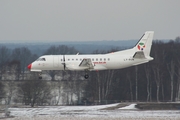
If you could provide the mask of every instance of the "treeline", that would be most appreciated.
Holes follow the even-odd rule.
[[[37,54],[30,53],[32,52],[27,48],[25,47],[20,48],[16,48],[12,50],[7,48],[6,46],[0,46],[0,80],[6,80],[10,78],[8,77],[13,74],[14,76],[15,77],[9,79],[11,80],[23,80],[27,79],[26,76],[25,72],[29,71],[27,69],[27,65],[36,60],[39,56],[37,56]],[[70,54],[76,54],[77,52],[78,51],[73,48],[75,47],[68,47],[64,45],[63,45],[56,46],[52,46],[43,53],[47,55]],[[7,76],[8,78],[5,77]]]
[[[116,70],[112,70],[92,72],[90,74],[91,77],[88,83],[86,90],[87,93],[86,96],[90,101],[99,100],[100,103],[107,100],[112,101],[110,100],[131,101],[148,101],[146,102],[155,101],[175,101],[180,100],[180,37],[178,37],[174,40],[172,40],[167,43],[163,43],[162,41],[154,41],[152,47],[151,52],[151,56],[155,59],[148,63],[128,68],[124,69]]]
[[[180,41],[180,37],[178,37],[174,40],[172,40],[167,43],[163,43],[162,41],[154,41],[152,47],[151,52],[151,56],[155,59],[148,63],[141,65],[123,69],[117,70],[113,70],[99,71],[89,72],[89,78],[87,81],[83,80],[84,72],[62,71],[46,71],[51,77],[51,82],[55,81],[62,80],[74,83],[81,81],[86,82],[83,86],[83,95],[79,101],[85,101],[91,104],[92,103],[97,102],[102,103],[110,101],[148,101],[146,102],[155,101],[175,101],[180,99]],[[31,77],[33,73],[27,72],[27,65],[38,58],[37,54],[32,54],[31,51],[24,47],[11,50],[5,47],[6,46],[1,46],[0,49],[0,96],[7,96],[4,90],[5,86],[2,80],[16,80],[14,81],[23,80],[37,80],[37,77]],[[43,53],[46,54],[76,54],[78,51],[72,47],[68,47],[63,45],[57,46],[52,46]],[[47,96],[54,95],[51,91],[51,87],[47,87],[49,91]],[[24,102],[32,102],[32,98],[24,98]],[[93,53],[105,53],[105,51],[99,51],[97,50]],[[79,88],[76,86],[79,84],[73,84],[69,87]],[[17,90],[25,91],[26,87]],[[19,96],[25,96],[25,93],[21,92],[17,93],[23,93]],[[75,89],[72,92],[80,94]],[[51,99],[49,96],[46,100]],[[114,51],[115,50],[111,50],[107,52]],[[121,59],[120,57],[116,59]],[[37,99],[40,101],[40,98]]]
[[[31,76],[31,79],[27,80],[19,81],[9,80],[1,82],[0,83],[0,104],[13,105],[28,105],[32,107],[36,106],[49,105],[76,105],[81,104],[79,105],[85,104],[85,102],[83,96],[84,86],[86,86],[86,82],[77,80],[75,81],[71,81],[67,80],[63,81],[55,81],[39,80],[35,77],[39,77],[35,75],[34,74],[34,80]]]

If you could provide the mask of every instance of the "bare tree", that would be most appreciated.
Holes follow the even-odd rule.
[[[24,76],[25,70],[26,72],[27,65],[31,62],[30,57],[31,59],[31,51],[27,48],[23,47],[21,48],[17,48],[12,51],[12,57],[13,55],[12,60],[20,61],[21,68],[22,74],[22,79],[23,81],[25,77]]]
[[[10,79],[13,80],[13,79],[16,80],[20,80],[21,69],[20,66],[20,62],[16,60],[12,60],[14,61],[10,61],[8,64],[9,77],[10,76],[14,76],[14,77]]]
[[[180,61],[178,61],[178,68],[176,73],[175,71],[175,73],[177,77],[177,91],[176,98],[178,99],[175,99],[179,101],[180,99],[180,69],[179,64],[180,66]]]
[[[177,89],[178,93],[177,91],[177,99],[180,100],[180,67],[178,70],[178,83],[177,87],[178,85]]]
[[[112,88],[112,83],[115,72],[115,70],[107,70],[103,71],[97,71],[96,74],[95,80],[96,78],[98,85],[97,83],[98,87],[98,94],[99,102],[100,104],[102,100],[108,100],[108,97],[110,92]]]
[[[112,87],[112,83],[115,71],[116,70],[110,70],[106,71],[106,73],[104,74],[104,78],[103,81],[104,79],[103,84],[103,99],[107,100],[105,99],[107,99]]]
[[[91,87],[92,88],[89,88],[94,96],[92,96],[99,100],[99,104],[100,102],[101,104],[102,100],[108,100],[109,95],[112,89],[112,82],[115,74],[115,70],[103,70],[105,71],[100,71],[92,72],[90,76],[92,77],[90,77],[91,81],[90,79],[91,82],[92,80],[94,85],[91,84],[93,83],[89,83]],[[92,53],[98,54],[99,53],[103,54],[104,53],[108,53],[105,51],[101,51],[97,50]],[[114,49],[110,50],[112,51],[108,51],[108,52],[117,51]]]
[[[133,101],[133,96],[132,83],[131,79],[130,75],[131,77],[130,73],[127,73],[126,75],[127,79],[129,82],[130,94],[131,101]]]
[[[156,66],[156,67],[153,68],[154,75],[157,88],[156,94],[157,100],[158,103],[159,101],[159,93],[160,89],[161,77],[161,73],[160,68]]]
[[[82,90],[81,91],[82,87],[81,85],[83,82],[81,78],[81,73],[80,75],[78,71],[70,71],[67,73],[66,71],[66,75],[68,75],[68,78],[66,79],[66,83],[68,90],[67,88],[68,99],[69,99],[68,103],[71,104],[76,104],[74,100],[75,100],[74,97],[78,98],[78,100],[80,100],[79,95]],[[65,76],[64,79],[65,81]]]
[[[4,91],[5,84],[4,86],[3,82],[0,81],[0,100],[5,98],[5,89]]]
[[[170,64],[167,65],[168,70],[170,75],[171,85],[171,103],[173,101],[173,97],[174,85],[174,81],[175,69],[175,65],[173,60],[171,60]]]
[[[162,91],[161,94],[162,92],[162,100],[164,100],[164,82],[165,80],[163,78],[164,72],[165,74],[165,68],[167,67],[164,67],[166,62],[165,63],[166,59],[165,59],[167,56],[166,49],[164,49],[165,46],[163,45],[165,44],[159,41],[158,40],[152,49],[152,53],[155,55],[153,55],[154,59],[152,62],[152,71],[154,75],[154,77],[153,75],[156,85],[157,89],[156,90],[156,98],[158,103],[160,99],[159,100],[160,86]]]
[[[14,97],[17,91],[17,87],[16,83],[12,80],[11,80],[7,82],[6,83],[6,95],[8,99],[8,105],[11,103],[12,99],[13,95]]]
[[[98,86],[98,90],[99,96],[98,94],[99,99],[99,103],[101,103],[101,82],[100,78],[99,71],[97,71],[97,76]]]
[[[22,83],[20,87],[19,94],[21,94],[23,96],[23,100],[26,105],[31,105],[31,107],[34,107],[35,104],[42,105],[45,103],[49,103],[49,101],[48,101],[51,97],[51,91],[50,86],[47,82],[42,80],[38,80],[36,79],[38,75],[38,74],[33,73],[35,74],[31,74],[30,78]]]
[[[151,76],[149,64],[145,64],[147,65],[144,65],[144,68],[147,82],[147,102],[150,101],[151,101],[151,80],[150,82]]]
[[[5,68],[9,60],[10,52],[10,51],[7,47],[3,46],[0,46],[0,81],[2,79],[2,75],[5,71]]]
[[[136,101],[138,101],[138,66],[135,66],[135,75],[136,87]]]

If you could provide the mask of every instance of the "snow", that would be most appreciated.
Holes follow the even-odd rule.
[[[113,107],[119,105],[117,104],[112,104],[108,105],[88,106],[43,106],[35,108],[9,108],[10,111],[10,115],[15,117],[12,119],[11,117],[11,120],[16,119],[14,120],[23,119],[32,120],[30,119],[38,120],[42,120],[46,119],[57,120],[61,119],[62,120],[85,120],[83,119],[90,120],[100,119],[103,120],[107,120],[112,119],[110,120],[129,119],[127,120],[132,119],[130,120],[137,119],[162,119],[180,119],[180,111],[178,110],[153,110],[155,111],[148,110],[144,111],[136,109],[135,106],[137,104],[132,104],[128,106],[124,107],[120,109],[110,110],[104,110],[104,108]]]
[[[78,112],[77,113],[77,114],[83,112],[83,111],[88,112],[93,112],[104,108],[116,106],[119,104],[111,104],[109,105],[105,105],[89,106],[51,106],[34,108],[11,108],[9,109],[11,113],[12,116],[26,116],[43,115],[47,115],[64,114],[69,114]]]
[[[124,107],[118,109],[127,109],[132,110],[136,110],[138,108],[134,108],[136,107],[134,106],[138,104],[131,104],[131,105]]]

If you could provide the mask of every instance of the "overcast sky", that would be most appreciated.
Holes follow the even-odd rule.
[[[174,39],[178,36],[180,36],[180,0],[0,0],[0,42],[4,41],[13,42],[21,41],[25,42],[38,41],[80,41],[103,40],[120,40],[139,39],[145,31],[151,30],[155,31],[154,39]]]

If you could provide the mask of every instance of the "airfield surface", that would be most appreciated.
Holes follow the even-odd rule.
[[[32,108],[9,108],[11,118],[6,118],[6,120],[25,120],[23,119],[30,120],[60,120],[109,120],[135,120],[133,119],[141,120],[145,120],[143,119],[150,120],[167,120],[171,119],[172,120],[180,120],[180,110],[139,110],[135,108],[135,104],[130,104],[129,106],[113,109],[115,110],[108,110],[107,108],[111,107],[115,107],[120,104],[119,103],[117,104],[106,105],[90,106],[47,106]]]

